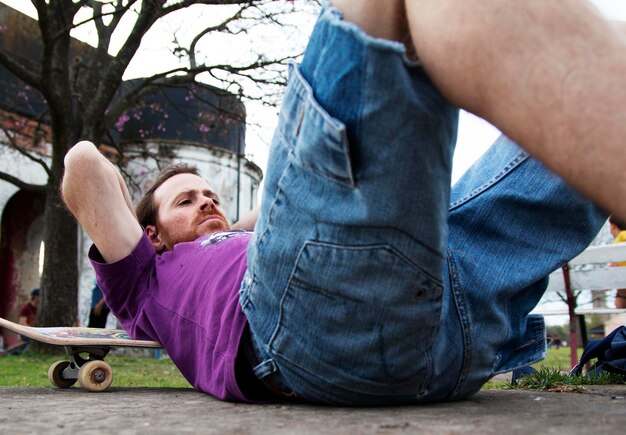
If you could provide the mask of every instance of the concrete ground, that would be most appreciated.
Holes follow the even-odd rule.
[[[459,402],[417,406],[378,408],[333,408],[299,404],[254,405],[225,403],[191,389],[143,388],[111,388],[105,393],[90,393],[75,387],[65,390],[49,387],[0,387],[0,433],[7,434],[105,433],[126,434],[145,433],[294,434],[403,434],[407,433],[444,434],[590,434],[626,434],[626,385],[586,387],[583,393],[538,392],[515,390],[494,390],[482,391],[469,400]]]

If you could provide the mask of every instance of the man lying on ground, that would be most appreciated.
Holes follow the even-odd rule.
[[[225,400],[247,401],[293,399],[338,405],[382,405],[450,400],[472,396],[491,376],[541,360],[545,355],[545,330],[542,318],[528,315],[545,291],[547,275],[588,246],[607,216],[507,138],[502,136],[450,191],[451,164],[459,111],[432,85],[421,64],[406,55],[406,47],[392,33],[374,38],[343,18],[338,8],[324,7],[300,66],[292,65],[266,175],[260,214],[243,225],[255,233],[229,227],[217,195],[189,166],[168,167],[134,212],[125,184],[113,166],[89,142],[81,142],[68,152],[62,190],[66,203],[95,244],[89,254],[107,303],[131,337],[159,340],[192,386]],[[382,13],[378,30],[399,25]]]

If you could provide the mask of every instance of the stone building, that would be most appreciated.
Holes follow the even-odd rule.
[[[123,114],[109,134],[108,150],[118,157],[121,151],[120,167],[127,178],[134,199],[139,198],[158,172],[158,168],[172,162],[183,161],[196,164],[202,174],[222,198],[228,218],[235,222],[255,206],[262,173],[259,167],[245,157],[245,107],[236,96],[206,85],[195,84],[164,89],[142,101],[141,105]],[[16,321],[21,304],[27,301],[31,289],[39,285],[43,232],[44,190],[37,187],[46,185],[47,175],[42,165],[24,155],[11,145],[12,140],[22,141],[19,145],[37,158],[49,162],[50,147],[44,100],[0,65],[0,171],[36,187],[21,189],[0,176],[0,316]],[[27,62],[29,57],[37,60],[41,51],[36,21],[0,3],[0,49],[18,55]],[[79,272],[79,324],[86,324],[95,273],[85,256],[91,241],[81,231],[79,239],[82,260]],[[90,46],[74,40],[72,50],[90,50]]]

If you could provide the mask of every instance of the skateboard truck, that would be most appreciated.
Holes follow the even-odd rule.
[[[51,365],[48,372],[48,377],[51,383],[60,388],[69,388],[78,381],[80,385],[88,391],[97,392],[104,391],[111,385],[113,378],[113,373],[111,367],[103,360],[112,348],[110,347],[65,346],[65,351],[72,358],[69,361],[65,360],[58,361]],[[85,353],[88,357],[84,357]]]

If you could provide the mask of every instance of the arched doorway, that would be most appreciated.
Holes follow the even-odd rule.
[[[18,317],[20,306],[29,299],[30,290],[39,286],[40,273],[39,264],[40,245],[43,239],[43,218],[45,199],[43,192],[27,190],[20,190],[9,199],[2,213],[2,218],[0,224],[0,316],[16,322]],[[15,344],[16,338],[12,333],[4,336],[5,348]]]

